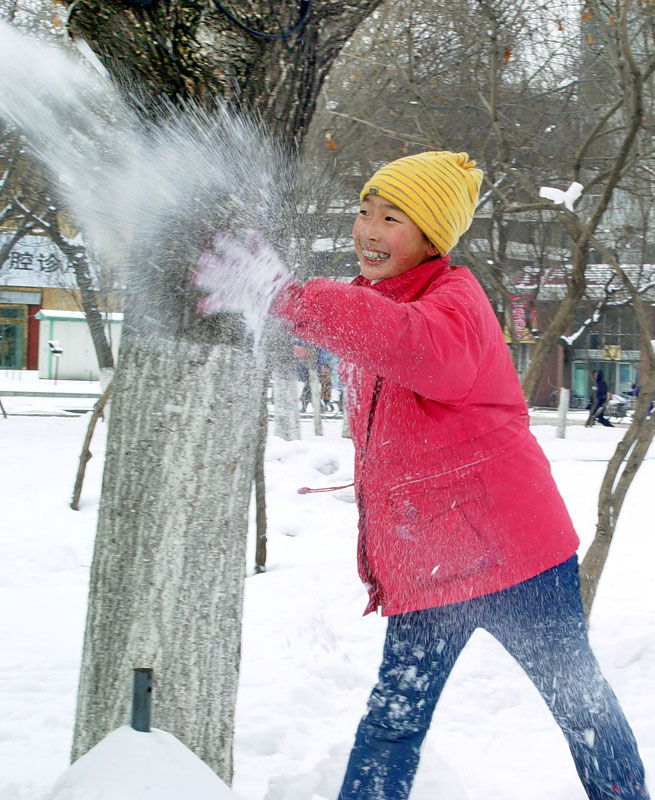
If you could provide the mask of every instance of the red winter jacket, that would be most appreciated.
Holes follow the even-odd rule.
[[[355,450],[355,487],[360,517],[358,555],[359,572],[371,595],[366,614],[380,606],[384,616],[462,601],[512,586],[568,559],[576,550],[579,542],[542,450],[529,430],[528,410],[497,319],[480,285],[465,267],[451,267],[447,258],[438,258],[375,284],[360,276],[350,285],[319,278],[284,291],[274,304],[272,313],[290,322],[294,335],[339,354],[347,387],[347,409]]]

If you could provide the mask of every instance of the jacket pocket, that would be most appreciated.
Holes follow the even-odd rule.
[[[451,485],[444,485],[443,477],[429,477],[406,482],[391,489],[388,496],[389,519],[391,523],[390,542],[391,569],[404,571],[407,581],[421,586],[459,579],[484,570],[496,562],[490,542],[484,531],[486,492],[481,480],[469,477]]]

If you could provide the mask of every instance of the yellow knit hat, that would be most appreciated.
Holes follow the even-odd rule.
[[[425,234],[441,255],[447,254],[471,224],[476,205],[483,173],[480,169],[475,168],[475,161],[469,160],[467,153],[455,153],[447,151],[429,151],[396,160],[380,168],[364,186],[360,194],[360,201],[368,194],[378,195],[392,203],[405,213]]]

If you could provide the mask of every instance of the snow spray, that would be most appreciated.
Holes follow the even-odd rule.
[[[318,195],[326,196],[326,185],[309,166],[286,152],[251,117],[229,111],[219,100],[211,113],[189,103],[180,108],[164,100],[144,119],[138,113],[138,87],[128,104],[97,61],[81,61],[52,45],[22,36],[0,21],[0,115],[22,131],[30,148],[51,172],[63,203],[72,211],[81,228],[85,243],[101,264],[111,267],[115,279],[128,288],[125,325],[157,342],[173,341],[194,326],[195,300],[188,278],[206,245],[219,230],[244,239],[254,231],[266,238],[293,272],[300,240],[307,240],[308,215],[301,213],[312,207]],[[266,314],[254,309],[245,318],[257,341]]]

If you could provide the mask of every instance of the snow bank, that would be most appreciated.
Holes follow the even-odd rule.
[[[232,800],[235,796],[212,770],[171,734],[154,729],[149,733],[137,732],[127,725],[112,732],[70,767],[59,779],[45,800],[150,800]]]
[[[236,714],[235,773],[231,797],[241,800],[335,800],[356,728],[377,674],[386,622],[376,615],[361,618],[367,597],[356,573],[357,513],[351,489],[331,494],[298,495],[298,487],[344,485],[352,479],[352,441],[341,439],[339,421],[324,420],[325,437],[314,437],[310,420],[303,421],[303,441],[289,442],[270,436],[266,454],[269,529],[267,573],[254,575],[254,507],[248,553],[241,668]],[[0,800],[45,800],[55,781],[68,767],[86,604],[86,591],[101,483],[105,424],[97,426],[79,513],[67,505],[87,420],[79,417],[11,416],[0,420],[0,491],[3,513],[0,536]],[[411,800],[586,800],[563,737],[532,684],[492,636],[478,630],[459,659],[442,697],[424,747]],[[652,514],[655,459],[654,444],[626,499],[592,615],[591,643],[634,729],[651,782],[655,771],[655,602],[650,565],[655,562]],[[204,800],[188,761],[170,753],[158,735],[118,731],[130,753],[120,757],[120,771],[109,755],[86,767],[82,759],[74,769],[86,771],[75,786],[70,772],[46,800],[136,800],[125,786],[111,796],[107,794],[116,781],[148,777],[137,800],[172,800],[173,786],[179,787],[175,800]],[[626,430],[569,426],[566,439],[556,439],[554,425],[538,425],[532,429],[544,448],[582,540],[581,556],[594,536],[598,491],[609,459]],[[184,776],[176,785],[168,770],[173,768]],[[94,772],[102,788],[87,789]],[[10,414],[20,398],[5,398]],[[31,398],[34,403],[55,402],[49,398]],[[141,744],[155,751],[144,756]]]

